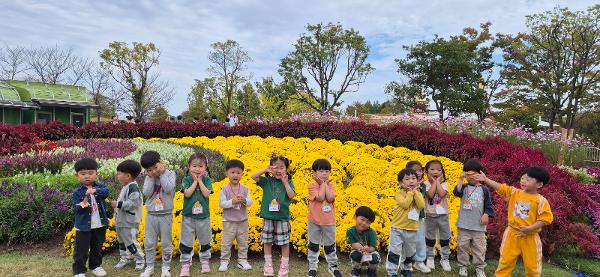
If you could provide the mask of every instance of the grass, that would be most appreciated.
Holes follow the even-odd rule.
[[[72,276],[71,269],[72,257],[53,257],[38,255],[25,255],[13,252],[9,253],[0,254],[0,276]],[[223,273],[217,272],[218,264],[218,258],[214,254],[211,263],[212,274],[205,276],[262,276],[262,261],[259,256],[251,257],[250,261],[254,269],[248,272],[242,271],[238,269],[232,269],[231,264],[229,272]],[[139,272],[134,271],[133,264],[120,271],[113,268],[117,261],[118,257],[113,253],[105,256],[103,267],[108,273],[108,276],[139,276]],[[292,257],[290,264],[290,277],[302,276],[306,276],[307,268],[307,262],[305,258]],[[570,272],[553,265],[545,263],[543,266],[543,271],[542,276],[553,277],[571,276]],[[444,272],[438,269],[432,273],[428,274],[415,273],[414,276],[428,276],[443,277],[458,276],[458,267],[453,260],[453,272]],[[340,259],[341,269],[343,276],[349,276],[350,272],[349,259],[344,255],[340,255]],[[497,261],[490,260],[486,269],[487,276],[494,276],[493,273],[497,265]],[[176,257],[172,263],[172,276],[178,276],[179,272],[179,263]],[[319,269],[318,276],[329,276],[325,269],[325,262],[321,260]],[[199,271],[199,263],[195,259],[192,269],[192,276],[200,276]],[[524,276],[524,270],[521,264],[518,264],[513,276]],[[384,265],[379,265],[378,276],[387,276]],[[155,277],[161,271],[158,262],[155,266]],[[474,271],[470,271],[470,276],[474,276]],[[275,266],[277,266],[279,261],[275,259]]]

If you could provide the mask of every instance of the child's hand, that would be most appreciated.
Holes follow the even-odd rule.
[[[199,179],[198,174],[191,173],[191,175],[193,179],[193,183],[196,183],[198,180]]]
[[[92,187],[93,188],[88,188],[86,192],[86,195],[92,195],[96,193],[96,189]]]
[[[463,171],[464,172],[461,172],[460,176],[461,180],[466,178],[467,177],[467,173]]]
[[[489,218],[488,214],[483,214],[480,220],[480,224],[483,225],[488,225],[489,223]]]
[[[488,178],[487,177],[482,171],[481,173],[477,174],[476,173],[473,177],[476,181],[481,182],[486,182],[484,181]]]
[[[528,235],[534,231],[534,230],[535,229],[530,226],[524,226],[519,228],[519,234],[518,232],[517,236],[522,237],[524,237]]]
[[[113,209],[116,209],[117,207],[117,201],[110,201],[110,203]]]
[[[87,200],[87,198],[84,198],[84,200],[78,204],[76,204],[82,208],[85,208],[90,206]]]
[[[157,166],[158,176],[156,177],[160,177],[162,175],[166,172],[166,166],[161,162],[157,164]]]
[[[273,175],[274,171],[276,170],[274,166],[268,166],[265,170],[266,172],[272,175]]]
[[[289,180],[287,173],[283,173],[281,177],[281,181],[284,183],[287,183]]]

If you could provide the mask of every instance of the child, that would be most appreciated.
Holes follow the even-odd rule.
[[[211,257],[211,251],[212,231],[210,219],[209,197],[213,192],[212,185],[212,181],[209,177],[208,164],[207,157],[199,153],[193,153],[189,159],[188,164],[189,165],[188,174],[182,181],[182,186],[184,194],[183,216],[181,224],[180,244],[181,256],[180,255],[181,269],[180,276],[190,276],[190,269],[193,255],[195,238],[198,238],[200,247],[199,254],[201,265],[201,273],[210,273],[209,261]]]
[[[425,167],[428,179],[425,183],[427,191],[426,212],[426,216],[425,220],[426,230],[427,260],[427,265],[432,271],[435,267],[434,260],[434,249],[436,242],[436,234],[439,234],[440,253],[441,257],[440,263],[444,271],[451,271],[449,260],[450,249],[449,244],[451,236],[448,214],[447,187],[445,172],[442,163],[438,160],[432,160],[427,163]]]
[[[75,277],[84,277],[87,270],[86,265],[89,252],[89,266],[94,276],[106,276],[105,270],[101,267],[102,263],[102,258],[101,249],[105,239],[106,229],[108,225],[108,220],[104,204],[104,200],[109,196],[109,189],[103,184],[96,182],[98,165],[94,159],[85,158],[76,162],[74,166],[78,180],[79,178],[79,186],[72,192],[72,202],[75,214],[74,219],[74,224],[76,231],[76,235],[74,245],[74,262],[72,268]]]
[[[361,273],[361,268],[364,263],[368,266],[367,273],[368,277],[376,277],[377,267],[380,260],[380,255],[377,251],[377,247],[378,243],[377,238],[377,233],[369,226],[375,219],[375,214],[373,210],[366,206],[362,206],[357,208],[354,215],[356,225],[348,229],[346,233],[346,237],[347,243],[351,245],[351,249],[350,256],[352,268],[351,275],[353,277],[358,277]]]
[[[501,247],[499,264],[495,274],[500,277],[510,276],[513,270],[518,257],[521,256],[525,267],[526,276],[540,276],[542,269],[542,243],[539,236],[541,228],[552,223],[553,219],[553,215],[548,201],[538,193],[538,189],[549,182],[550,176],[547,170],[542,167],[530,167],[525,169],[524,173],[521,177],[520,182],[521,189],[504,184],[500,184],[488,178],[482,173],[477,175],[475,179],[496,190],[499,195],[504,197],[508,202],[508,226],[504,233]]]
[[[486,249],[486,227],[489,222],[489,218],[495,216],[489,190],[473,177],[482,172],[482,166],[477,160],[468,160],[464,165],[459,181],[453,192],[454,196],[461,197],[461,202],[457,224],[458,232],[458,244],[457,255],[460,266],[459,276],[468,276],[467,268],[470,263],[470,259],[469,252],[473,257],[473,263],[476,268],[476,277],[485,277],[484,269],[486,265],[485,261]],[[463,178],[467,178],[469,184],[463,185]]]
[[[413,258],[416,252],[416,246],[417,232],[419,228],[419,211],[425,207],[425,201],[420,191],[420,185],[417,180],[417,175],[415,171],[411,169],[404,169],[398,173],[398,181],[401,185],[395,196],[396,203],[393,212],[390,234],[390,243],[386,265],[386,269],[389,276],[397,277],[397,273],[399,268],[401,269],[401,275],[405,277],[412,277],[412,264]]]
[[[313,177],[315,181],[308,185],[308,189],[309,193],[308,200],[309,211],[308,216],[308,256],[309,266],[308,277],[316,277],[321,244],[323,245],[326,259],[329,265],[328,272],[335,277],[340,277],[342,276],[338,268],[338,259],[336,253],[335,234],[336,236],[336,223],[334,203],[336,195],[335,190],[335,185],[329,180],[329,176],[331,169],[331,164],[325,159],[316,159],[312,165]]]
[[[145,169],[146,173],[143,188],[143,193],[146,199],[146,208],[147,212],[145,220],[144,231],[145,236],[144,241],[144,248],[146,256],[146,269],[140,276],[147,277],[152,275],[154,271],[154,263],[156,256],[156,246],[160,235],[162,254],[162,258],[161,277],[170,277],[170,265],[172,253],[172,227],[173,215],[172,213],[174,196],[176,184],[176,177],[174,172],[166,169],[165,165],[160,161],[160,154],[155,151],[147,151],[141,156],[140,160],[141,166]]]
[[[425,222],[425,208],[419,210],[419,226],[417,234],[416,243],[416,251],[415,255],[413,259],[414,263],[413,265],[414,269],[421,271],[423,273],[430,273],[431,269],[425,265],[426,257],[426,248],[425,233],[426,229]],[[423,167],[419,161],[411,161],[406,164],[406,168],[414,170],[417,176],[417,181],[419,185],[419,191],[425,199],[427,196],[427,191],[426,186],[423,179]]]
[[[247,260],[248,246],[248,207],[253,203],[248,188],[239,182],[244,173],[244,165],[242,161],[238,160],[229,160],[225,166],[229,184],[223,187],[220,194],[220,207],[223,208],[223,227],[221,244],[221,264],[218,271],[226,271],[231,254],[231,250],[233,239],[237,240],[238,256],[238,262],[237,267],[243,270],[248,270],[253,269]]]
[[[128,262],[128,252],[132,254],[136,262],[135,270],[143,270],[145,264],[144,259],[144,255],[141,249],[138,249],[134,242],[137,240],[137,229],[141,221],[143,200],[138,185],[135,180],[141,172],[141,168],[140,164],[132,160],[127,160],[120,163],[117,167],[117,178],[119,182],[123,187],[121,190],[117,201],[112,201],[111,204],[115,212],[115,228],[117,233],[119,244],[120,259],[115,268],[120,269],[124,268]]]
[[[289,205],[296,194],[293,182],[291,176],[288,172],[289,160],[284,157],[278,156],[272,158],[268,167],[253,174],[252,179],[256,181],[263,190],[260,215],[263,219],[263,226],[261,235],[261,239],[264,244],[264,256],[265,260],[264,269],[264,276],[274,276],[272,257],[272,248],[273,244],[281,246],[282,255],[280,268],[278,274],[279,277],[287,277],[289,272],[289,257],[290,251],[289,244],[291,228],[290,221]]]

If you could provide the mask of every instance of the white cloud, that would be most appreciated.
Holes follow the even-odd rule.
[[[292,49],[292,45],[307,23],[328,22],[340,22],[343,26],[356,29],[365,36],[372,51],[370,61],[376,69],[357,93],[349,94],[344,98],[345,102],[386,99],[383,89],[386,83],[399,78],[394,60],[404,54],[401,46],[432,38],[435,33],[444,36],[458,33],[466,26],[477,26],[484,21],[491,21],[493,32],[511,33],[523,31],[526,15],[551,9],[558,5],[581,10],[596,3],[588,0],[574,1],[517,0],[495,1],[491,0],[443,1],[384,1],[380,0],[360,1],[248,1],[242,0],[230,1],[69,1],[0,1],[0,42],[15,45],[32,46],[54,44],[73,47],[79,54],[97,58],[99,50],[104,48],[112,41],[136,41],[156,43],[162,50],[160,69],[164,78],[174,84],[177,94],[170,106],[171,113],[178,114],[186,108],[186,96],[195,79],[205,77],[209,47],[212,42],[235,39],[246,49],[254,61],[248,66],[256,80],[265,76],[276,76],[279,61]]]

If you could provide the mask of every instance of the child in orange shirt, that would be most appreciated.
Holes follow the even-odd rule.
[[[489,179],[482,173],[477,175],[475,178],[493,189],[508,201],[508,226],[504,233],[501,247],[499,264],[496,273],[497,277],[507,277],[511,275],[517,260],[521,255],[525,268],[527,277],[540,276],[542,269],[542,243],[539,236],[541,228],[552,223],[553,219],[553,215],[548,201],[538,193],[538,189],[549,182],[550,177],[548,171],[542,167],[528,167],[525,171],[520,180],[520,185],[521,189],[504,184],[499,183]]]

